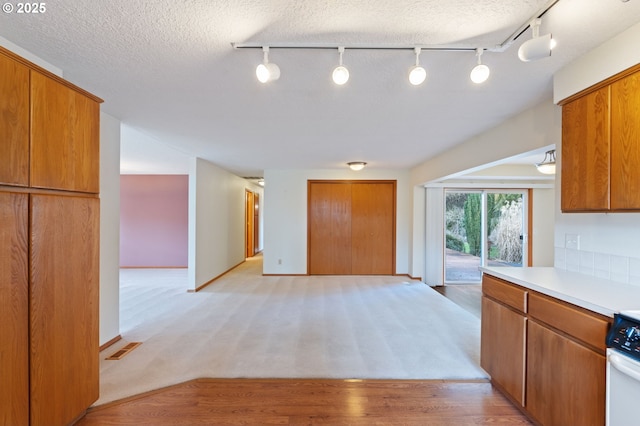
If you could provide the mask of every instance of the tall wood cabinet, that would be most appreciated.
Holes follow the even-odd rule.
[[[99,107],[101,100],[0,47],[0,320],[0,425],[66,425],[83,415],[86,409],[98,398],[99,386],[98,294],[99,290]]]
[[[373,275],[390,275],[394,273],[395,265],[395,215],[396,181],[308,181],[308,266],[309,274],[325,274],[348,275],[352,274]]]
[[[561,207],[563,212],[583,212],[640,211],[640,64],[561,102],[562,108],[562,170]]]

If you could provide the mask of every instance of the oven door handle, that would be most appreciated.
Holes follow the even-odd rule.
[[[622,356],[611,353],[608,358],[611,365],[621,372],[640,382],[640,369],[636,368],[633,368],[629,362],[625,360]]]

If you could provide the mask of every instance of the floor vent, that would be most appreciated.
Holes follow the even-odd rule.
[[[122,348],[117,351],[110,356],[105,359],[107,360],[119,360],[121,359],[130,352],[141,344],[141,342],[131,342],[126,345]]]

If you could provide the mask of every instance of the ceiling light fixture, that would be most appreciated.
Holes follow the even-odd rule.
[[[545,153],[545,157],[541,163],[536,163],[537,170],[541,173],[546,174],[556,174],[556,161],[555,148],[554,150],[550,150]]]
[[[490,74],[490,70],[488,66],[483,64],[481,59],[483,52],[483,48],[477,48],[476,51],[477,60],[477,64],[472,70],[470,74],[470,78],[473,83],[480,84],[484,82],[488,79]]]
[[[342,46],[338,47],[339,57],[339,65],[334,69],[332,74],[332,78],[335,83],[339,85],[344,85],[349,79],[349,72],[347,68],[343,66],[343,54],[346,48]]]
[[[268,55],[269,51],[269,46],[264,46],[262,47],[264,54],[263,59],[263,63],[257,66],[256,71],[256,75],[258,80],[262,83],[266,83],[270,81],[274,81],[279,79],[280,75],[280,70],[278,66],[274,63],[269,63]]]
[[[426,70],[420,66],[419,61],[419,56],[421,52],[421,48],[417,47],[414,50],[416,58],[415,61],[415,65],[409,68],[409,80],[411,84],[416,86],[421,84],[425,81],[427,74]]]
[[[527,62],[536,60],[551,56],[552,49],[555,47],[556,43],[552,37],[551,33],[540,36],[539,33],[539,28],[541,24],[541,19],[537,18],[531,21],[530,26],[532,30],[532,39],[525,42],[521,45],[518,51],[518,56],[522,62]]]
[[[361,170],[365,167],[367,163],[365,162],[348,162],[347,164],[350,168],[352,170],[357,171]]]

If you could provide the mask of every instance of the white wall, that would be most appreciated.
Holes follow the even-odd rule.
[[[554,230],[555,210],[555,189],[533,189],[532,200],[533,205],[532,214],[533,218],[532,222],[533,226],[531,238],[532,238],[532,266],[554,266]]]
[[[102,345],[119,335],[119,249],[120,203],[120,121],[102,112],[100,118],[100,228],[100,344]]]
[[[47,62],[35,55],[19,46],[4,38],[0,36],[0,46],[1,46],[15,53],[33,63],[39,66],[60,77],[63,77],[63,70]]]
[[[640,285],[640,213],[573,213],[563,214],[560,210],[560,178],[558,176],[556,197],[555,238],[555,266],[561,268],[622,282],[628,282]],[[635,47],[640,45],[640,23],[588,53],[565,67],[554,76],[554,99],[561,100],[629,67],[640,62],[640,50]],[[579,248],[567,247],[565,241],[568,234],[579,236]],[[557,161],[561,165],[562,159],[560,154]]]
[[[356,173],[346,168],[343,170],[265,170],[265,180],[264,227],[264,256],[263,273],[268,274],[307,274],[307,180],[397,180],[397,205],[396,252],[396,273],[405,274],[409,272],[409,253],[411,241],[411,206],[412,188],[409,183],[409,175],[407,171],[365,169]]]
[[[261,188],[209,162],[199,158],[192,158],[189,179],[189,290],[194,290],[239,264],[245,260],[245,187],[262,194]]]
[[[475,137],[432,159],[423,163],[411,170],[411,183],[422,188],[423,184],[435,181],[524,153],[555,144],[559,145],[561,138],[561,108],[548,101],[540,104],[515,116],[492,129]],[[414,276],[424,276],[424,281],[431,285],[442,285],[443,244],[442,240],[443,220],[437,210],[442,208],[442,200],[434,195],[427,193],[427,207],[430,217],[425,214],[425,209],[414,211],[412,227],[418,230],[422,223],[426,223],[426,243],[421,246],[414,246],[412,257],[414,265],[420,265],[420,259],[425,259],[426,265],[422,271],[411,271]],[[540,204],[534,204],[534,236],[538,236],[533,241],[533,258],[535,266],[551,266],[554,250],[552,235],[537,235],[539,229],[553,230],[553,197],[548,193],[540,192]],[[546,211],[538,209],[543,201],[548,202]],[[414,196],[414,206],[423,202]]]
[[[437,156],[417,166],[411,170],[411,182],[415,185],[420,185],[441,179],[461,172],[490,164],[504,159],[551,145],[558,144],[561,138],[561,108],[555,105],[549,100],[519,114],[507,120],[494,128],[472,138]]]

